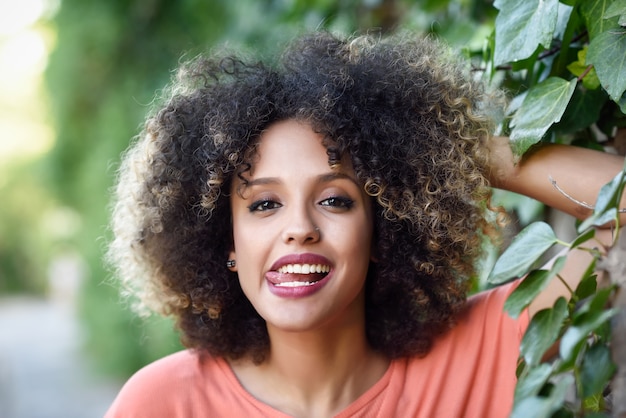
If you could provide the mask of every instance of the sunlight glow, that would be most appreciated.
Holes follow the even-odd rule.
[[[0,36],[6,36],[20,31],[24,28],[32,25],[43,15],[46,10],[46,0],[0,0]]]
[[[49,6],[51,3],[45,0],[0,0],[0,167],[9,162],[18,159],[40,155],[51,147],[54,136],[52,128],[48,124],[47,111],[43,89],[43,73],[45,69],[51,36],[39,22],[43,15],[50,10]]]

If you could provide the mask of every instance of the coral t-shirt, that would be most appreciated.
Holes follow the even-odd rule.
[[[455,327],[437,341],[427,356],[420,358],[412,357],[393,360],[385,374],[367,391],[335,417],[422,417],[426,418],[445,417],[508,417],[512,408],[520,341],[529,321],[527,312],[515,321],[503,311],[503,305],[513,285],[507,285],[477,295],[469,299],[466,310]],[[144,417],[149,418],[252,417],[290,417],[256,399],[243,388],[226,361],[191,351],[181,351],[150,364],[136,373],[124,386],[107,413],[106,418],[125,418]]]

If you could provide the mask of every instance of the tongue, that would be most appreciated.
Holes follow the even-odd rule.
[[[326,273],[297,274],[293,273],[280,273],[276,271],[270,271],[265,274],[266,279],[272,283],[299,282],[315,282],[320,280],[325,277]]]

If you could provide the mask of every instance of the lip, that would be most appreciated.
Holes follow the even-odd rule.
[[[285,298],[297,298],[309,296],[317,292],[325,286],[331,279],[333,275],[333,270],[331,262],[325,257],[317,254],[307,253],[302,254],[291,254],[280,258],[273,263],[270,270],[266,273],[265,277],[271,293],[277,296]],[[331,267],[330,272],[320,280],[310,284],[305,285],[303,280],[303,286],[278,286],[279,283],[285,282],[284,278],[291,274],[281,274],[277,272],[278,269],[288,264],[317,264],[326,265]]]

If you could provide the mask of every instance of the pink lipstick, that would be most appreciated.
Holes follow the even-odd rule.
[[[294,298],[305,297],[315,293],[321,289],[332,277],[332,267],[330,261],[326,258],[316,254],[306,253],[304,254],[293,254],[282,257],[276,261],[265,275],[270,291],[277,296],[288,298]]]

